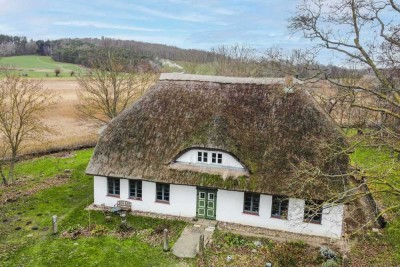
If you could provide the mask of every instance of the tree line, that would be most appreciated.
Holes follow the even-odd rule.
[[[124,57],[130,58],[133,60],[161,58],[176,61],[185,61],[202,63],[206,62],[210,62],[214,59],[215,53],[193,49],[182,49],[177,47],[160,44],[156,44],[129,40],[119,40],[102,37],[103,38],[76,38],[74,39],[66,38],[54,40],[27,40],[26,37],[20,36],[0,35],[0,56],[36,55],[50,56],[57,61],[84,65],[88,67],[91,53],[98,48],[107,47],[112,47],[124,53]]]

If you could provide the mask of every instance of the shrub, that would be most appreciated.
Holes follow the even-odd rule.
[[[231,233],[226,233],[224,237],[225,244],[229,247],[237,247],[247,245],[248,241],[244,238],[242,236],[233,234]]]
[[[91,229],[90,234],[95,236],[99,236],[107,234],[108,230],[104,225],[94,225],[93,229]]]
[[[320,253],[323,258],[328,259],[336,259],[337,256],[335,251],[334,251],[328,247],[324,246],[321,246],[320,249]]]
[[[130,232],[134,230],[134,228],[126,223],[122,223],[118,225],[116,231],[119,233],[126,233]]]
[[[58,68],[54,70],[54,72],[57,78],[60,74],[61,72],[62,71]]]

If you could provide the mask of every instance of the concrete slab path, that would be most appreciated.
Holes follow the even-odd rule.
[[[200,236],[204,234],[204,244],[207,244],[211,237],[215,229],[216,222],[214,221],[201,220],[195,223],[197,224],[190,224],[186,226],[181,235],[175,243],[172,249],[172,253],[178,257],[183,258],[194,258],[197,254],[199,250],[199,246]]]

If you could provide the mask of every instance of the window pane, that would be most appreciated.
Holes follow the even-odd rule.
[[[108,181],[108,194],[113,194],[113,184],[112,179],[108,178],[107,183]]]
[[[207,152],[203,152],[203,162],[208,162],[208,153]]]
[[[321,223],[322,219],[322,202],[318,202],[306,201],[305,203],[304,216],[304,220],[311,222],[317,223]]]
[[[274,196],[273,197],[271,216],[283,218],[281,219],[287,219],[288,209],[288,199],[280,197]]]
[[[212,153],[212,163],[216,163],[217,158],[217,154],[216,153]]]
[[[222,154],[218,154],[218,163],[221,164],[222,164]]]
[[[156,184],[156,199],[158,200],[162,200],[162,188],[161,184]]]
[[[142,198],[142,181],[136,181],[136,189],[137,189],[136,193],[137,193],[136,197],[138,198]]]
[[[134,180],[130,180],[129,182],[130,188],[129,193],[130,191],[130,195],[129,196],[133,198],[141,198],[142,194],[142,190],[141,189],[142,185],[142,181]]]
[[[259,210],[259,205],[260,199],[260,195],[256,194],[254,195],[253,196],[253,205],[252,210],[253,212],[257,212],[258,214]]]
[[[260,196],[259,194],[245,193],[244,200],[244,211],[252,212],[257,213],[259,212],[259,206]]]
[[[198,161],[201,162],[202,160],[202,152],[198,152]]]

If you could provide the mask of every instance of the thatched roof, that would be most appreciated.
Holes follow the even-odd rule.
[[[334,153],[346,145],[342,131],[325,112],[319,108],[312,98],[297,81],[289,88],[286,79],[246,78],[221,77],[178,74],[162,74],[159,82],[146,93],[139,101],[112,120],[101,136],[87,170],[88,174],[104,176],[120,177],[178,184],[197,185],[227,189],[293,196],[299,196],[298,183],[307,180],[308,176],[302,172],[300,166],[314,166],[324,173],[336,175],[347,172],[348,156],[338,156]],[[202,147],[222,150],[231,153],[245,165],[249,174],[238,177],[226,177],[216,174],[170,167],[177,155],[193,147]],[[343,186],[342,182],[321,178],[304,186],[304,192],[315,198],[327,198],[327,190],[341,191]]]

